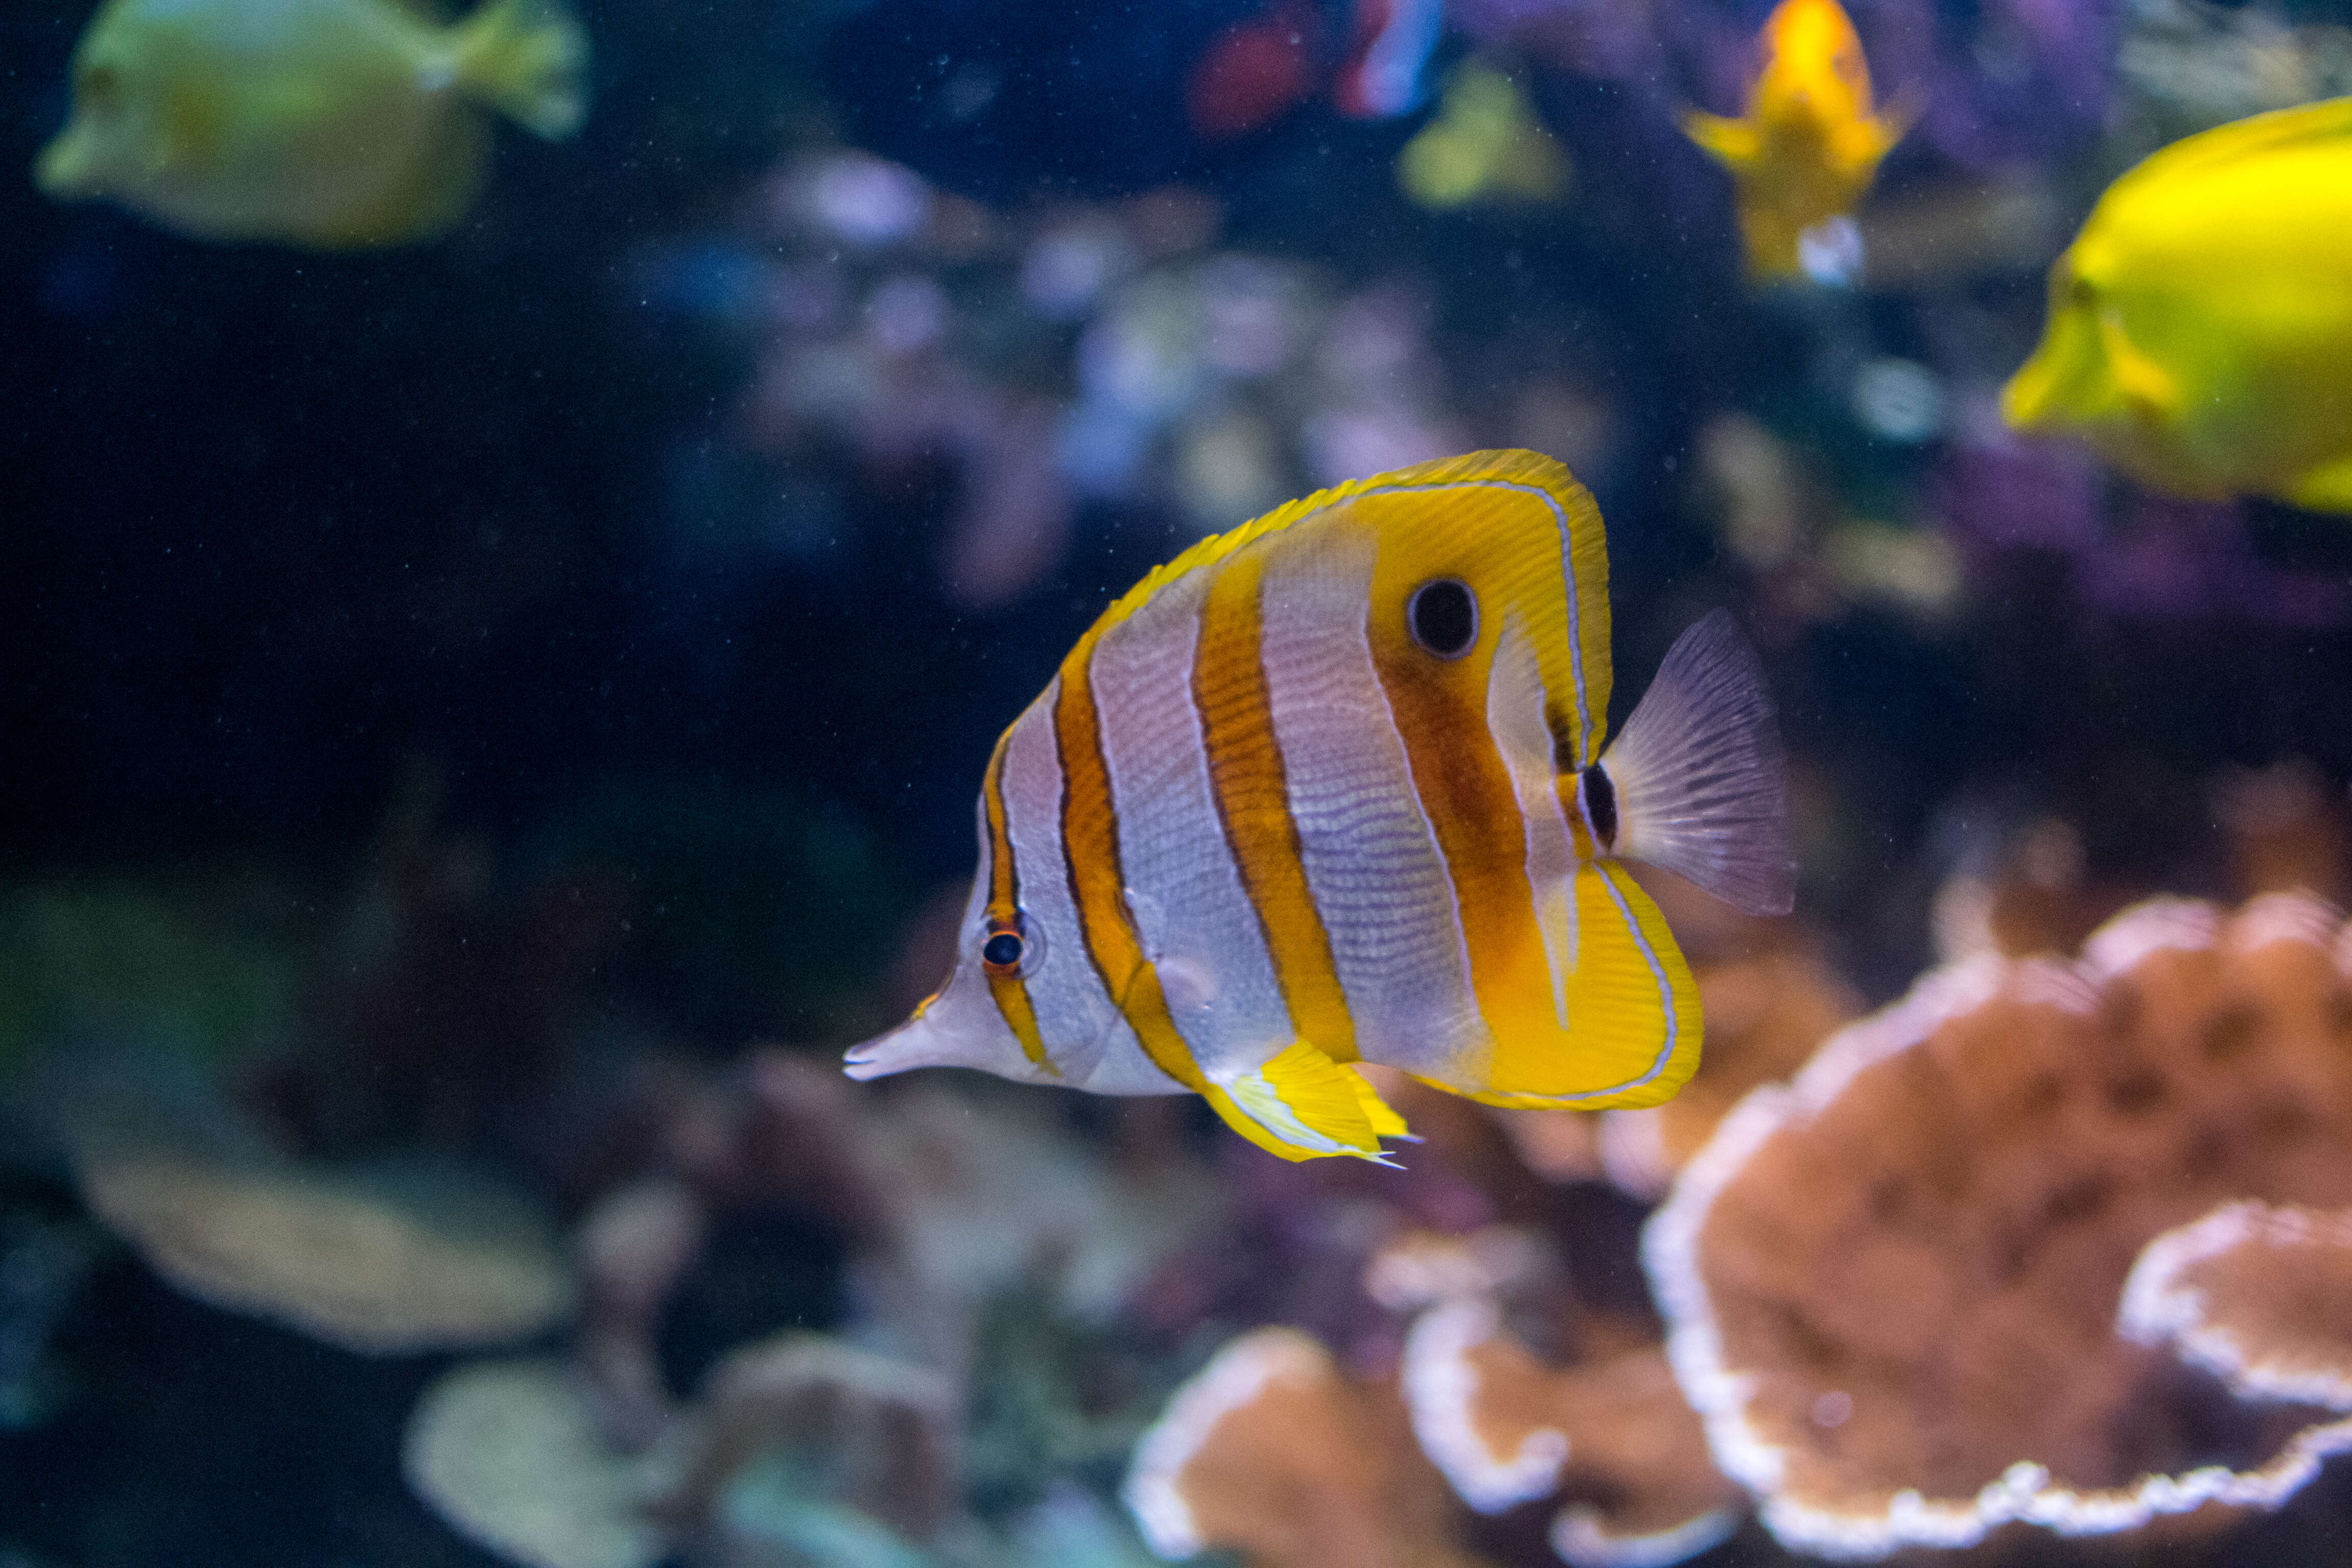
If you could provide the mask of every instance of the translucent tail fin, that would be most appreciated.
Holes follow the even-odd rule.
[[[1784,914],[1793,906],[1796,868],[1786,822],[1786,764],[1759,663],[1727,611],[1717,609],[1692,626],[1675,642],[1621,734],[1603,754],[1602,769],[1613,788],[1616,826],[1611,854],[1668,869],[1752,914]]]
[[[542,138],[557,141],[577,131],[586,114],[589,47],[586,35],[561,0],[488,0],[456,27],[457,75],[467,89]]]

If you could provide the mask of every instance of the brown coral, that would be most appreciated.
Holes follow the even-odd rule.
[[[1556,1552],[1577,1568],[1679,1563],[1707,1550],[1729,1536],[1745,1512],[1745,1497],[1711,1465],[1701,1424],[1683,1398],[1659,1349],[1638,1349],[1563,1370],[1545,1366],[1507,1331],[1490,1300],[1464,1297],[1433,1308],[1416,1322],[1408,1343],[1402,1382],[1419,1442],[1465,1501],[1491,1514],[1536,1499],[1557,1498],[1561,1504],[1550,1531]]]
[[[2159,1237],[2144,1249],[2126,1283],[2118,1317],[2118,1331],[2141,1343],[2169,1345],[2183,1360],[2215,1374],[2243,1398],[2303,1404],[2340,1412],[2352,1411],[2352,1211],[2317,1211],[2243,1202],[2224,1206],[2195,1223]],[[2330,1451],[2352,1445],[2352,1422],[2326,1429]]]
[[[1349,1379],[1315,1339],[1291,1329],[1265,1327],[1230,1342],[1183,1386],[1139,1445],[1125,1489],[1126,1500],[1155,1552],[1173,1560],[1214,1547],[1236,1551],[1252,1568],[1475,1568],[1454,1543],[1444,1485],[1417,1449],[1394,1388]]]
[[[1879,1556],[1908,1545],[1966,1545],[2014,1521],[2078,1535],[2132,1529],[2210,1503],[2274,1502],[2283,1492],[2267,1467],[2294,1461],[2269,1425],[2244,1418],[2168,1356],[2115,1333],[2118,1300],[2135,1258],[2149,1239],[2234,1197],[2336,1206],[2352,1200],[2352,1009],[2335,913],[2306,896],[2259,898],[2232,918],[2189,900],[2160,900],[2125,912],[2092,936],[2080,963],[1985,957],[1927,975],[1904,1001],[1836,1036],[1789,1087],[1759,1089],[1727,1119],[1649,1226],[1645,1261],[1672,1324],[1670,1353],[1723,1468],[1762,1498],[1764,1520],[1787,1545],[1840,1557]]]

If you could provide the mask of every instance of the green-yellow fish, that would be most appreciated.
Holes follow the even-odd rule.
[[[2003,390],[2003,416],[2020,431],[2078,436],[2137,480],[2191,499],[2258,493],[2312,509],[2352,512],[2352,98],[2337,98],[2236,121],[2176,142],[2147,158],[2112,184],[2050,273],[2048,317],[2041,343]]]
[[[1500,450],[1424,464],[1326,490],[1192,548],[1111,605],[1000,742],[981,784],[980,861],[951,979],[908,1024],[852,1051],[846,1070],[861,1080],[924,1066],[961,1066],[1104,1094],[1198,1093],[1243,1137],[1287,1160],[1341,1155],[1375,1160],[1406,1125],[1356,1065],[1376,1063],[1490,1105],[1588,1109],[1654,1105],[1671,1097],[1696,1066],[1702,1026],[1696,990],[1670,930],[1624,863],[1660,865],[1750,910],[1785,913],[1794,896],[1781,756],[1759,668],[1724,612],[1706,616],[1676,643],[1621,734],[1605,745],[1612,682],[1606,543],[1595,502],[1562,465],[1532,452]]]
[[[556,0],[493,0],[452,26],[388,0],[108,0],[89,25],[74,53],[72,117],[36,161],[35,180],[58,199],[107,199],[194,237],[328,247],[379,247],[431,238],[455,223],[469,205],[481,182],[488,133],[484,107],[497,110],[551,140],[572,133],[585,115],[586,37]]]

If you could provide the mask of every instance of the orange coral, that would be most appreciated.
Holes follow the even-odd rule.
[[[1434,1308],[1416,1321],[1408,1344],[1402,1382],[1419,1441],[1466,1502],[1489,1514],[1539,1498],[1561,1500],[1550,1534],[1557,1553],[1580,1568],[1679,1563],[1723,1542],[1744,1516],[1746,1498],[1710,1464],[1701,1424],[1679,1394],[1662,1352],[1648,1347],[1559,1371],[1544,1365],[1507,1331],[1492,1302],[1466,1297]]]
[[[1265,1327],[1233,1341],[1183,1386],[1138,1447],[1124,1494],[1150,1546],[1162,1556],[1176,1560],[1215,1547],[1239,1552],[1251,1568],[1476,1568],[1454,1543],[1444,1485],[1417,1449],[1394,1388],[1346,1377],[1318,1342],[1293,1329]]]
[[[1878,1556],[1909,1545],[1969,1545],[2011,1521],[2080,1535],[2135,1528],[2210,1503],[2274,1503],[2314,1467],[2265,1423],[2222,1422],[2231,1466],[2213,1464],[2215,1394],[2163,1354],[2114,1331],[2126,1277],[2145,1243],[2234,1197],[2336,1206],[2352,1201],[2352,1001],[2336,914],[2308,896],[2273,894],[2229,917],[2202,903],[2164,899],[2128,910],[2094,934],[2079,963],[1983,957],[1927,975],[1903,1002],[1837,1035],[1790,1086],[1759,1089],[1727,1119],[1649,1226],[1645,1261],[1672,1324],[1669,1352],[1722,1468],[1762,1498],[1765,1521],[1790,1546],[1844,1557]]]
[[[2352,1411],[2352,1210],[2321,1212],[2245,1202],[2227,1205],[2189,1226],[2164,1234],[2144,1249],[2126,1283],[2118,1320],[2119,1331],[2143,1343],[2169,1345],[2186,1361],[2217,1375],[2245,1398],[2304,1404],[2338,1412]],[[2336,1447],[2352,1446],[2352,1423],[2323,1430]]]

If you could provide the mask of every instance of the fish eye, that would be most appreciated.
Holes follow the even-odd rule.
[[[1013,921],[991,920],[981,946],[981,956],[987,973],[994,978],[1024,977],[1034,972],[1045,952],[1041,934],[1026,916],[1017,913]]]
[[[78,95],[87,108],[100,113],[110,112],[119,105],[121,89],[121,74],[115,68],[106,65],[94,65],[81,72],[78,84]]]
[[[1415,642],[1427,651],[1442,658],[1454,659],[1467,651],[1475,641],[1477,630],[1477,605],[1470,587],[1454,578],[1438,578],[1420,585],[1409,598],[1406,608],[1407,626]]]

